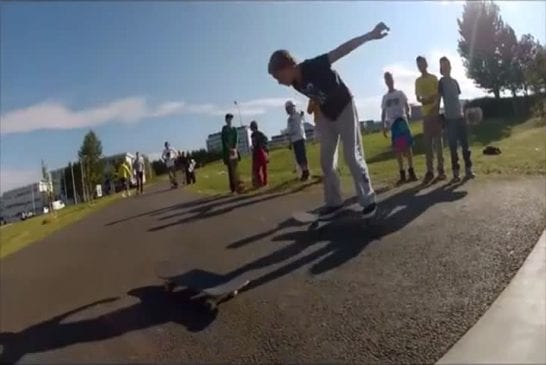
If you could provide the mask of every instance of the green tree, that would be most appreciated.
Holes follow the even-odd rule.
[[[506,62],[507,54],[511,46],[511,30],[505,26],[500,15],[499,7],[491,1],[467,1],[464,6],[462,16],[458,21],[460,38],[458,44],[458,50],[463,60],[467,76],[472,79],[480,87],[494,94],[495,98],[499,98],[501,92],[507,85],[506,77],[512,64]]]
[[[530,88],[529,80],[527,76],[530,70],[533,66],[534,60],[536,56],[537,52],[541,45],[532,35],[528,34],[524,34],[520,39],[516,48],[515,55],[516,62],[518,68],[521,73],[520,76],[521,77],[522,89],[527,96]]]
[[[85,184],[84,188],[90,198],[94,196],[93,192],[94,188],[97,184],[102,184],[104,179],[104,164],[102,158],[102,143],[92,129],[85,136],[81,147],[78,153],[78,155],[83,165],[83,171]]]
[[[537,94],[542,93],[546,93],[546,49],[544,46],[537,42],[533,50],[530,62],[529,63],[524,72],[526,81],[529,85],[532,90]]]

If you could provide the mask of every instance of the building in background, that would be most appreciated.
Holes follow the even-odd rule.
[[[39,215],[44,213],[44,208],[48,208],[48,202],[47,195],[40,191],[40,183],[34,183],[29,185],[7,191],[2,194],[2,209],[0,214],[6,222],[13,222],[19,220],[22,214],[32,213],[34,215]]]
[[[239,126],[241,127],[236,127],[238,135],[238,144],[239,152],[243,155],[250,153],[251,145],[251,132],[249,126]],[[207,151],[210,152],[222,152],[222,147],[221,132],[217,132],[209,135],[206,141]]]

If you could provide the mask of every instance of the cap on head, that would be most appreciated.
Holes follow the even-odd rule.
[[[297,63],[293,56],[286,50],[276,50],[271,56],[268,65],[268,73],[272,75],[281,70],[288,67],[295,66]]]
[[[225,116],[225,120],[227,121],[228,120],[232,120],[233,118],[233,114],[229,113],[228,112]]]
[[[258,125],[256,121],[252,121],[250,124],[250,128],[252,129],[256,129],[256,130],[258,129]]]

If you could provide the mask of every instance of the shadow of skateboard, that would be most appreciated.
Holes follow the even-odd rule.
[[[176,288],[180,287],[195,293],[191,298],[193,300],[201,300],[209,310],[216,310],[219,304],[228,300],[236,296],[240,290],[249,284],[250,280],[244,276],[240,276],[229,280],[224,276],[198,269],[194,269],[181,274],[179,269],[177,269],[173,263],[166,261],[157,263],[155,270],[157,277],[163,280],[164,288],[166,292],[173,292]]]
[[[379,208],[373,217],[363,217],[361,205],[355,204],[344,206],[335,212],[324,216],[319,215],[317,211],[297,211],[292,214],[292,219],[298,223],[305,225],[305,223],[309,225],[308,229],[311,230],[318,229],[324,225],[337,220],[348,219],[360,221],[366,224],[371,224],[380,218]]]

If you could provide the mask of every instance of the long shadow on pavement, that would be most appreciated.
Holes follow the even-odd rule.
[[[183,218],[176,221],[152,227],[147,231],[152,232],[159,231],[173,226],[186,224],[192,222],[217,216],[227,213],[236,209],[245,207],[266,201],[275,199],[279,197],[296,193],[306,189],[311,186],[320,183],[317,181],[312,181],[282,193],[270,194],[266,193],[258,195],[253,195],[246,198],[240,198],[243,202],[218,209],[218,207],[232,202],[223,202],[226,204],[211,204],[195,208],[189,211],[185,211],[159,218],[158,221],[175,218],[182,215],[193,214],[188,217]],[[252,198],[256,198],[257,199],[249,200]]]
[[[180,209],[185,209],[194,207],[203,204],[208,204],[217,202],[224,199],[233,198],[228,195],[218,195],[220,196],[206,197],[197,199],[182,203],[180,203],[170,206],[146,212],[131,216],[121,219],[107,223],[106,226],[110,226],[114,225],[128,221],[146,216],[151,216],[163,214],[170,211]]]
[[[6,332],[0,333],[0,344],[2,348],[0,356],[0,363],[13,363],[18,361],[27,354],[42,352],[63,348],[78,343],[98,341],[117,337],[129,332],[140,330],[171,322],[183,325],[188,331],[195,332],[203,330],[215,320],[218,312],[204,310],[200,304],[190,299],[192,293],[185,290],[167,294],[161,286],[146,286],[129,291],[128,295],[138,298],[139,302],[124,308],[118,309],[91,319],[61,323],[67,317],[99,304],[113,302],[119,298],[110,298],[102,300],[83,306],[27,328],[17,333]]]
[[[310,269],[311,274],[316,275],[329,271],[344,264],[360,254],[371,241],[378,240],[387,235],[401,230],[435,204],[443,202],[451,202],[464,198],[468,193],[453,191],[463,183],[441,186],[425,194],[417,196],[419,188],[404,190],[387,198],[380,203],[380,213],[373,224],[363,224],[360,213],[349,212],[316,230],[287,232],[274,237],[272,241],[293,241],[289,245],[226,274],[228,280],[248,272],[286,261],[319,243],[327,243],[314,251],[260,277],[254,280],[246,287],[242,291],[250,290],[286,275],[302,267],[318,260]]]

